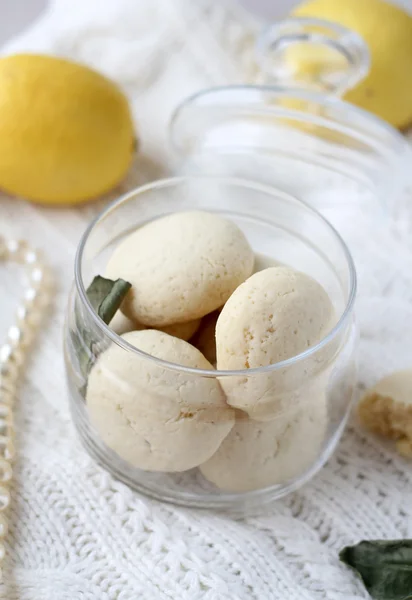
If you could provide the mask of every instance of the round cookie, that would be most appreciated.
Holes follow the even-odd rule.
[[[333,306],[325,290],[311,277],[287,267],[273,267],[254,274],[236,290],[223,308],[216,325],[217,370],[249,369],[271,365],[295,356],[319,342],[332,327],[334,319]],[[323,353],[321,361],[318,356],[306,359],[281,370],[275,370],[249,376],[233,376],[220,379],[230,405],[246,411],[253,418],[262,420],[271,419],[281,411],[288,411],[292,404],[297,407],[302,396],[300,387],[304,384],[308,393],[308,386],[319,386],[319,379],[326,374],[327,354]]]
[[[255,253],[254,274],[268,268],[273,267],[281,266],[279,262],[270,256],[260,253]]]
[[[159,328],[160,331],[181,339],[187,341],[195,334],[199,327],[202,319],[198,319],[184,323],[179,323],[164,327],[165,328]],[[121,311],[117,311],[110,323],[110,327],[119,335],[132,331],[136,331],[146,329],[146,327],[139,323],[125,316]]]
[[[218,381],[165,368],[149,358],[145,358],[112,344],[99,358],[89,374],[86,396],[86,403],[91,422],[105,444],[131,465],[145,470],[178,472],[193,468],[205,461],[215,452],[234,424],[234,412],[226,403],[224,394]],[[153,356],[185,366],[206,369],[213,368],[198,350],[184,341],[155,330],[142,330],[124,334],[123,338],[136,347]]]
[[[190,340],[199,328],[201,323],[201,319],[196,319],[191,321],[182,323],[177,323],[163,327],[160,327],[159,330],[170,335],[181,339],[186,341]]]
[[[130,282],[132,287],[122,305],[122,311],[127,316],[147,326],[158,327],[185,322],[200,318],[223,305],[237,287],[253,272],[254,254],[242,231],[232,222],[214,214],[200,211],[175,213],[151,222],[134,232],[117,247],[108,263],[105,275],[109,278],[116,279],[120,277]]]
[[[220,309],[203,317],[201,324],[197,332],[191,340],[191,343],[200,350],[210,363],[216,366],[216,340],[215,333],[217,320],[220,313]],[[258,272],[267,268],[280,265],[277,261],[269,256],[255,252],[254,273]]]
[[[212,365],[216,365],[216,342],[215,335],[216,323],[221,310],[217,310],[203,318],[199,329],[191,341],[191,342],[206,358]]]
[[[412,368],[394,372],[384,377],[373,387],[367,390],[358,405],[358,414],[362,424],[375,433],[396,441],[396,447],[399,453],[407,458],[412,458]]]
[[[109,325],[112,330],[119,335],[123,335],[123,334],[128,332],[133,331],[144,329],[144,326],[126,317],[119,309],[115,314],[111,321]]]
[[[271,421],[261,422],[251,419],[244,413],[237,411],[236,423],[217,451],[200,469],[204,477],[221,489],[230,492],[242,492],[264,488],[272,485],[285,483],[304,474],[318,458],[325,438],[327,425],[327,407],[325,396],[321,395],[313,400],[302,409],[292,415],[280,417]]]

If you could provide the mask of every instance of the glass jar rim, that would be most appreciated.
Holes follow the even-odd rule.
[[[311,206],[298,198],[275,187],[250,180],[236,177],[231,177],[204,175],[191,175],[189,176],[178,176],[156,180],[133,189],[108,204],[91,222],[81,237],[77,250],[75,260],[75,284],[80,300],[97,327],[113,342],[124,349],[167,369],[198,376],[209,377],[251,376],[275,371],[289,367],[310,357],[329,344],[345,326],[353,311],[357,288],[357,279],[355,265],[351,254],[344,240],[330,222]],[[162,188],[188,181],[201,181],[205,179],[228,185],[235,185],[244,187],[267,194],[280,196],[303,206],[324,224],[332,234],[343,252],[347,263],[349,275],[349,292],[345,307],[340,315],[336,324],[318,343],[304,351],[289,358],[267,366],[236,370],[208,370],[185,366],[158,358],[145,352],[134,346],[117,334],[100,318],[88,299],[82,273],[82,260],[88,240],[94,229],[102,219],[120,205],[138,195],[157,188]]]

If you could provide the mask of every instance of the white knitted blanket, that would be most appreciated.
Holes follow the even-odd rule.
[[[244,519],[170,506],[138,496],[94,464],[79,444],[69,417],[62,360],[61,335],[66,296],[72,277],[75,248],[87,222],[108,199],[75,209],[42,208],[4,195],[0,199],[0,230],[5,235],[28,238],[31,243],[43,249],[56,272],[58,291],[54,310],[35,350],[21,392],[17,412],[18,456],[12,493],[11,530],[8,537],[4,584],[0,588],[0,597],[5,600],[311,600],[357,600],[368,596],[360,582],[338,559],[339,548],[365,538],[412,537],[412,468],[392,450],[352,425],[348,429],[334,457],[311,483],[258,515]],[[32,50],[51,52],[89,63],[118,81],[129,95],[142,140],[142,150],[122,190],[164,174],[171,167],[166,128],[171,111],[184,96],[210,85],[245,81],[251,78],[250,45],[256,25],[248,16],[220,2],[185,0],[58,0],[33,28],[12,42],[3,51]],[[412,365],[411,325],[412,321],[412,252],[400,238],[412,235],[406,202],[403,219],[393,225],[398,228],[398,237],[377,229],[368,219],[355,221],[347,208],[330,215],[344,231],[347,223],[360,274],[361,384],[367,385],[394,368]],[[2,271],[0,307],[2,333],[10,319],[20,291],[15,284],[15,272]]]

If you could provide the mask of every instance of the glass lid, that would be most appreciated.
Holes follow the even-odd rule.
[[[369,70],[368,48],[358,35],[338,25],[316,19],[292,19],[271,26],[262,33],[257,42],[256,61],[259,67],[259,81],[254,84],[222,87],[205,90],[187,99],[176,109],[170,124],[170,134],[172,145],[180,160],[179,170],[230,174],[263,181],[295,194],[322,209],[322,196],[327,188],[331,193],[323,199],[329,207],[331,202],[360,203],[375,212],[378,205],[392,211],[408,179],[409,171],[405,166],[412,163],[412,151],[403,136],[383,120],[340,99],[340,95],[361,80]]]

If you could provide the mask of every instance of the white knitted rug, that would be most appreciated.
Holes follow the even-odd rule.
[[[363,538],[412,537],[412,467],[393,452],[352,425],[347,431],[334,457],[311,483],[258,515],[244,519],[173,507],[138,496],[93,463],[78,442],[69,417],[62,360],[61,335],[66,296],[72,277],[75,248],[87,222],[108,199],[76,209],[47,209],[4,196],[0,198],[0,233],[25,238],[42,249],[55,269],[58,289],[54,311],[35,350],[20,396],[17,418],[18,449],[5,568],[5,582],[0,588],[0,597],[5,600],[252,600],[356,600],[369,597],[357,578],[338,561],[338,550]],[[184,96],[211,85],[250,80],[252,69],[248,48],[257,24],[231,7],[191,0],[58,0],[38,24],[8,45],[4,51],[24,50],[51,52],[86,62],[119,81],[129,95],[142,140],[142,149],[122,191],[166,173],[170,164],[166,128],[171,111]],[[366,218],[354,227],[353,215],[339,210],[331,216],[344,231],[348,223],[360,275],[361,383],[367,385],[394,368],[412,365],[411,325],[412,321],[411,250],[387,231],[378,231]],[[15,273],[2,271],[0,305],[2,334],[20,294],[15,285]],[[404,219],[395,225],[406,239],[411,233],[407,202]]]

